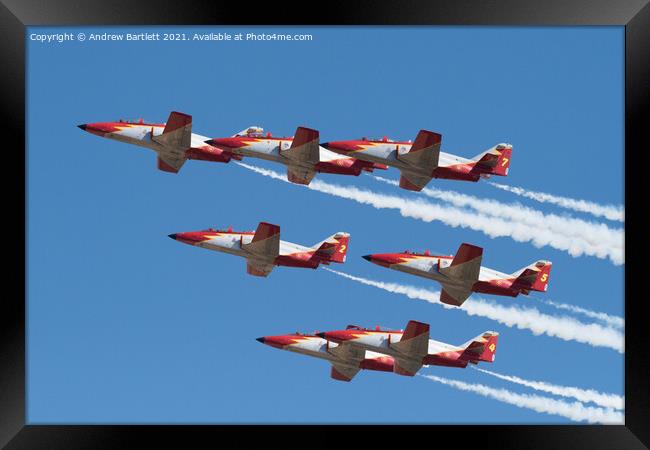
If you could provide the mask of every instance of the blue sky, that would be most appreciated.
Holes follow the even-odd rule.
[[[438,289],[437,284],[369,264],[360,255],[408,249],[453,253],[462,241],[484,246],[484,265],[510,273],[540,258],[554,261],[548,293],[536,296],[623,316],[623,266],[588,256],[574,258],[551,247],[539,248],[504,237],[492,239],[477,231],[418,221],[260,176],[234,164],[189,161],[177,176],[157,171],[154,153],[81,132],[76,124],[126,118],[165,121],[171,109],[191,113],[196,133],[217,137],[228,136],[250,125],[259,125],[277,135],[291,135],[298,125],[318,128],[323,141],[387,135],[397,139],[412,139],[421,127],[443,133],[443,150],[470,158],[500,141],[515,145],[509,176],[496,182],[603,203],[623,204],[623,27],[532,28],[454,27],[152,28],[30,28],[29,32],[255,32],[312,33],[311,42],[72,42],[45,44],[28,40],[28,423],[236,423],[245,422],[356,423],[381,422],[458,423],[569,423],[568,419],[511,406],[423,379],[363,371],[349,384],[332,381],[328,363],[271,348],[254,341],[258,336],[341,328],[349,324],[402,328],[409,319],[431,323],[431,338],[458,345],[488,329],[501,332],[496,362],[481,367],[502,373],[624,395],[624,356],[613,350],[539,335],[358,284],[325,271],[278,268],[266,279],[247,276],[243,260],[170,241],[167,234],[216,226],[249,230],[263,220],[282,225],[282,239],[310,245],[340,230],[352,233],[347,262],[333,268],[367,278]],[[561,209],[528,202],[486,184],[433,180],[431,186],[508,202],[520,201],[541,211],[568,214]],[[476,371],[431,367],[421,372],[521,392],[530,392]],[[319,180],[417,198],[365,176],[353,177],[319,174]],[[540,305],[530,298],[484,297],[500,304]],[[249,159],[248,163],[282,171],[281,167]],[[380,175],[397,179],[393,170]]]

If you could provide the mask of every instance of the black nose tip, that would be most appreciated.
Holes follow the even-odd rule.
[[[86,124],[80,124],[82,125],[78,125],[78,129],[79,128],[83,130],[86,130]]]
[[[256,342],[257,341],[261,343],[264,343],[265,342],[265,338],[263,337],[258,337],[260,338],[256,338]]]
[[[327,142],[323,142],[325,143],[320,143],[319,145],[324,148],[327,149],[329,149],[329,143]]]
[[[362,257],[362,258],[368,261],[371,261],[372,257],[371,255],[365,255],[363,256]]]
[[[177,234],[171,234],[167,236],[170,237],[172,239],[176,240],[177,236]]]

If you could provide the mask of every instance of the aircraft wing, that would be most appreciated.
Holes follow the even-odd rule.
[[[343,342],[336,347],[327,349],[330,353],[345,361],[357,363],[364,359],[365,359],[365,350],[355,346],[348,344],[350,343]]]
[[[452,278],[461,280],[471,284],[478,280],[481,266],[483,249],[480,247],[465,243],[460,245],[460,246],[449,267],[441,268],[440,272]]]
[[[151,138],[155,141],[165,146],[186,149],[191,146],[192,124],[192,116],[182,113],[173,111],[171,112],[162,134]]]
[[[428,184],[432,177],[426,176],[416,173],[405,170],[401,170],[400,182],[399,186],[404,189],[415,191],[420,191]]]
[[[418,322],[413,320],[408,322],[407,326],[401,338],[398,342],[392,343],[391,347],[408,356],[414,358],[422,358],[428,354],[429,332],[429,325],[424,323]]]
[[[320,160],[319,131],[303,127],[298,127],[294,136],[292,144],[290,148],[281,152],[281,155],[293,161],[308,162],[312,164],[317,164]]]
[[[251,242],[247,244],[243,244],[242,247],[245,251],[253,255],[253,259],[258,259],[266,262],[267,263],[273,263],[274,259],[279,255],[280,237],[280,226],[271,224],[264,222],[260,222]]]
[[[410,376],[414,376],[422,366],[423,358],[428,354],[429,332],[429,325],[427,324],[415,321],[409,321],[400,340],[390,346],[404,355],[403,357],[397,356],[394,357],[395,361],[394,372],[401,375]]]
[[[413,376],[419,371],[423,364],[422,364],[421,360],[417,360],[394,357],[394,373],[401,375],[409,376]]]
[[[184,151],[180,154],[176,154],[171,152],[164,152],[160,151],[162,152],[158,152],[157,163],[157,167],[159,170],[173,173],[177,173],[185,163],[186,159]]]
[[[327,349],[330,353],[340,359],[340,362],[331,362],[332,364],[331,377],[338,380],[349,381],[360,371],[359,365],[362,360],[365,359],[365,350],[349,344],[350,343],[343,342],[337,346]]]
[[[317,173],[313,169],[302,167],[294,165],[287,165],[287,177],[289,181],[293,183],[300,184],[308,185]]]
[[[440,297],[440,301],[443,303],[459,306],[463,304],[467,298],[471,295],[472,291],[470,289],[454,286],[449,286],[443,283],[442,282],[443,288]]]
[[[347,382],[351,381],[358,372],[359,372],[360,368],[349,365],[337,363],[332,362],[331,374],[331,378],[338,380]]]
[[[266,277],[273,270],[274,266],[273,264],[267,261],[251,258],[247,258],[247,273],[255,276]]]
[[[407,153],[400,155],[398,153],[398,159],[408,164],[421,169],[431,170],[435,169],[438,165],[442,135],[426,130],[420,130],[413,144]]]

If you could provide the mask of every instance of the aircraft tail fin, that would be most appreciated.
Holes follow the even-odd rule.
[[[464,351],[461,355],[461,359],[476,363],[480,361],[493,362],[495,358],[496,349],[498,342],[499,332],[487,331],[463,344],[461,347]]]
[[[472,158],[472,160],[476,161],[475,170],[481,174],[486,175],[491,175],[506,176],[508,173],[512,150],[512,145],[508,144],[499,144]]]
[[[533,290],[543,292],[547,291],[552,265],[551,261],[540,260],[512,274],[516,278],[513,284],[516,287],[527,290]]]
[[[343,263],[345,262],[349,243],[350,235],[344,232],[339,232],[318,243],[311,248],[316,250],[315,255],[322,259],[326,264],[330,262]]]

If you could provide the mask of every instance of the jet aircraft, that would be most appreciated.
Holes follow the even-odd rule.
[[[432,365],[465,368],[468,363],[477,364],[482,361],[487,362],[494,362],[498,336],[497,332],[487,331],[459,346],[452,345],[429,339],[429,325],[424,323],[411,320],[403,331],[382,330],[378,327],[373,330],[351,325],[344,330],[331,331],[316,333],[319,337],[339,344],[339,348],[355,348],[391,356],[394,361],[394,373],[407,376],[414,376],[423,365]]]
[[[422,190],[432,178],[438,178],[476,182],[481,178],[486,178],[492,175],[505,176],[508,172],[513,145],[501,143],[474,157],[469,159],[440,151],[442,135],[428,130],[420,130],[414,142],[408,141],[394,141],[387,138],[379,139],[371,139],[363,138],[359,140],[335,141],[321,144],[322,147],[340,154],[356,158],[363,161],[395,167],[401,171],[400,187],[407,190],[418,191]]]
[[[371,172],[375,169],[387,169],[387,166],[379,163],[369,162],[332,152],[319,145],[319,131],[303,127],[298,127],[293,137],[277,137],[256,126],[252,126],[230,137],[208,139],[206,143],[227,153],[240,157],[252,157],[279,163],[287,166],[287,178],[292,183],[308,185],[317,172],[357,176],[363,171]]]
[[[341,381],[350,381],[361,369],[378,371],[393,372],[394,362],[392,357],[382,354],[368,351],[349,345],[340,345],[331,341],[312,334],[302,334],[297,332],[292,334],[273,336],[268,336],[257,338],[258,342],[277,348],[322,359],[329,361],[331,365],[331,378]]]
[[[146,123],[141,119],[135,122],[126,121],[89,123],[78,125],[80,129],[102,137],[151,149],[157,153],[157,168],[166,172],[177,173],[188,159],[227,163],[233,160],[241,160],[245,156],[280,162],[287,165],[289,181],[301,184],[308,184],[317,172],[351,175],[358,175],[363,171],[372,171],[376,169],[387,169],[386,165],[370,163],[329,151],[319,146],[319,131],[299,126],[294,137],[281,138],[272,136],[258,127],[251,127],[229,138],[212,138],[192,133],[192,116],[179,112],[172,112],[166,123]]]
[[[247,273],[251,275],[265,277],[273,270],[274,266],[283,266],[309,268],[315,269],[321,264],[344,263],[349,243],[349,233],[339,232],[312,246],[308,247],[280,240],[280,226],[260,221],[256,231],[233,231],[231,227],[226,230],[218,230],[211,228],[204,230],[170,234],[169,237],[180,242],[207,249],[231,254],[246,258],[247,262]]]
[[[552,262],[544,260],[540,260],[511,274],[507,274],[481,266],[483,248],[464,243],[459,248],[455,256],[451,255],[433,255],[429,252],[419,253],[407,251],[400,253],[370,254],[362,257],[367,260],[378,265],[399,271],[438,281],[442,286],[440,301],[447,304],[459,306],[474,292],[505,296],[516,297],[521,293],[527,294],[531,291],[545,292],[547,290]]]
[[[151,149],[157,153],[157,169],[167,172],[177,173],[188,159],[227,163],[232,159],[241,159],[240,157],[211,146],[205,142],[208,137],[192,133],[192,116],[178,112],[171,112],[167,122],[162,124],[156,123],[145,123],[142,119],[136,122],[123,121],[90,123],[78,125],[80,129],[102,137]]]

